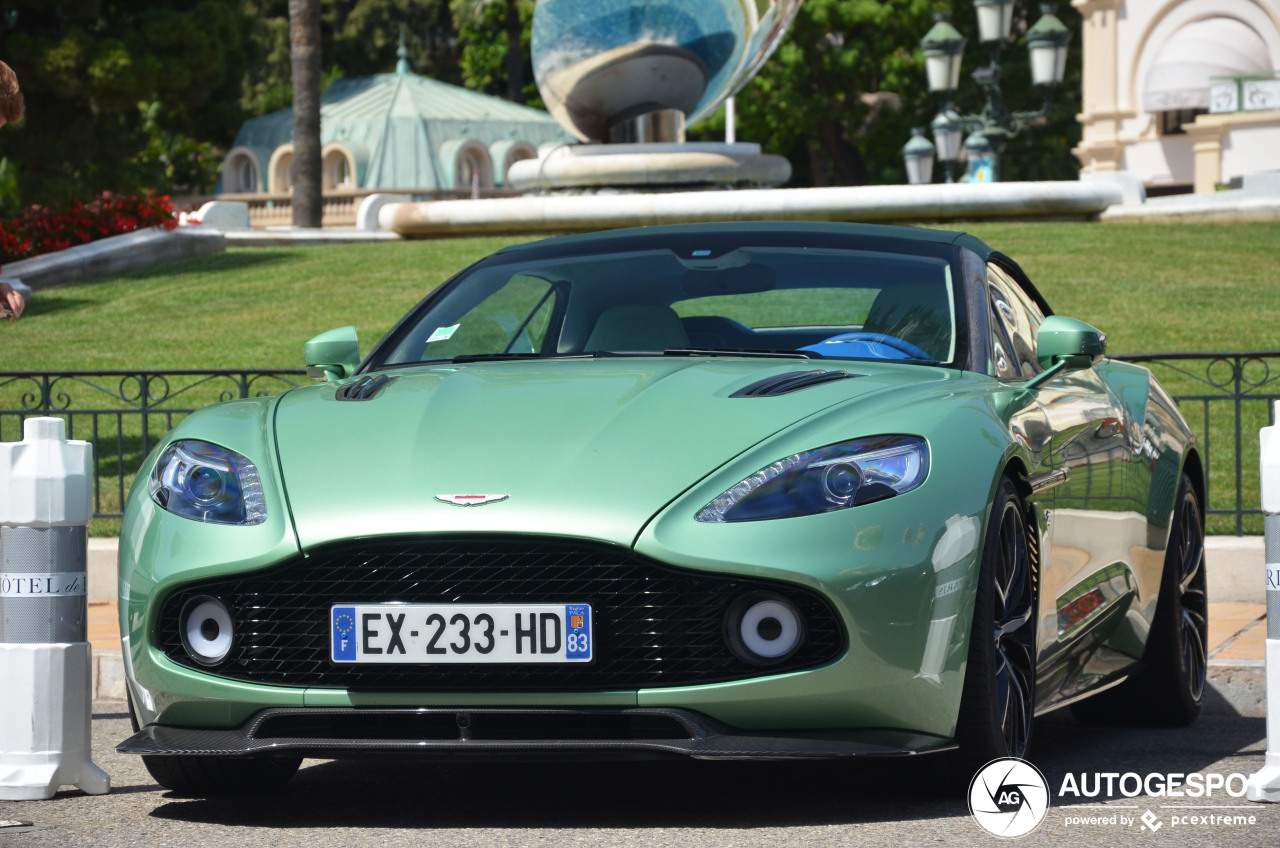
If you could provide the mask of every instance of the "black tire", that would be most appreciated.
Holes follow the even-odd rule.
[[[232,757],[143,755],[142,759],[148,771],[160,785],[182,796],[201,797],[255,794],[277,790],[295,774],[301,763],[301,758],[275,757]]]
[[[1072,705],[1072,713],[1084,723],[1132,726],[1175,727],[1188,725],[1200,714],[1207,675],[1207,592],[1203,513],[1189,477],[1182,475],[1175,504],[1155,615],[1143,658],[1143,668],[1120,685]]]
[[[968,777],[990,760],[1002,757],[1025,757],[1030,745],[1035,705],[1035,576],[1030,550],[1026,509],[1013,481],[1004,477],[997,489],[985,535],[963,690],[955,735],[959,748],[959,773]]]

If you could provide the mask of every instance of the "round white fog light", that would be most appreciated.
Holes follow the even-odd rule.
[[[198,662],[205,665],[215,665],[224,660],[231,648],[234,633],[231,616],[225,604],[219,599],[207,595],[190,600],[185,606],[180,619],[182,642],[189,655]]]
[[[730,646],[741,659],[754,664],[766,665],[784,661],[800,647],[804,634],[803,621],[797,608],[784,598],[770,593],[754,593],[738,600],[731,609],[726,623]]]

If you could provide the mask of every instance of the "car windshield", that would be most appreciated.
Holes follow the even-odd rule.
[[[454,281],[397,331],[377,357],[381,366],[428,361],[618,355],[785,355],[816,358],[899,360],[935,364],[951,363],[956,357],[956,311],[950,262],[938,256],[815,247],[743,246],[716,255],[710,250],[647,249],[548,257],[534,252],[522,260],[519,250],[476,266]]]

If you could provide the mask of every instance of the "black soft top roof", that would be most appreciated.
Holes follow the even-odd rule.
[[[505,262],[517,253],[532,258],[552,258],[596,251],[605,252],[638,250],[706,239],[709,248],[715,240],[765,236],[771,242],[790,245],[839,246],[854,249],[875,249],[911,253],[913,244],[929,253],[948,248],[966,248],[985,261],[995,260],[1014,275],[1029,295],[1048,316],[1052,311],[1018,265],[1010,258],[969,233],[908,226],[837,222],[773,221],[744,221],[653,226],[610,230],[556,237],[508,246],[491,255]]]
[[[599,249],[616,244],[636,247],[690,237],[762,235],[795,236],[811,235],[821,238],[841,237],[846,239],[883,241],[887,239],[966,247],[986,260],[995,251],[979,239],[967,233],[905,226],[836,222],[752,221],[668,225],[606,230],[581,234],[555,237],[509,246],[498,251],[496,255],[529,250],[539,253],[557,254],[578,249]]]

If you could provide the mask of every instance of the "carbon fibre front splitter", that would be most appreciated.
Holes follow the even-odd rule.
[[[240,728],[219,731],[150,725],[116,747],[118,752],[145,755],[250,756],[278,755],[327,759],[402,757],[450,759],[477,758],[542,758],[687,756],[702,759],[768,759],[839,758],[859,756],[906,756],[954,749],[953,741],[932,735],[882,729],[843,731],[743,731],[726,727],[690,710],[647,708],[608,710],[539,709],[339,708],[271,708],[258,713]]]

